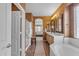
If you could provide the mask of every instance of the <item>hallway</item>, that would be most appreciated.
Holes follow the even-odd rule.
[[[36,47],[34,56],[45,56],[45,53],[43,43],[43,37],[36,37]]]
[[[64,56],[62,55],[67,56],[73,56],[78,55],[79,57],[79,4],[69,3],[68,4],[62,3],[44,3],[46,4],[42,3],[37,4],[39,3],[10,3],[6,4],[6,3],[4,4],[0,4],[0,7],[2,7],[0,11],[0,25],[1,23],[0,28],[0,56]]]

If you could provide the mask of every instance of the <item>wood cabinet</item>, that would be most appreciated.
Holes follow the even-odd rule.
[[[36,45],[36,37],[32,37],[31,40],[31,45],[34,44]]]
[[[50,56],[50,44],[53,44],[54,42],[54,37],[53,37],[47,33],[45,31],[44,33],[43,40],[45,41],[44,46],[46,56]]]
[[[45,38],[48,43],[49,44],[53,44],[54,42],[54,37],[53,37],[50,35],[46,33],[45,34]]]

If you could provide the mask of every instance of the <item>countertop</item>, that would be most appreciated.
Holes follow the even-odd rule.
[[[53,33],[49,32],[45,32],[48,34],[52,36],[64,36],[64,34],[60,33],[59,33],[55,32],[57,33],[51,32]]]

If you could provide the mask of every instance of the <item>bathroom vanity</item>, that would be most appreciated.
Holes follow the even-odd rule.
[[[46,39],[49,44],[51,50],[53,51],[54,55],[59,55],[59,51],[58,51],[62,45],[64,41],[64,35],[60,33],[55,33],[51,32],[53,33],[49,32],[45,32]],[[52,54],[52,52],[49,53]]]

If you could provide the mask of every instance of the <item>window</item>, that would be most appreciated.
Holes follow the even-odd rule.
[[[74,31],[75,35],[73,35],[77,38],[79,38],[79,6],[76,6],[74,9],[74,20],[75,18],[74,23]]]
[[[42,32],[42,28],[43,27],[39,26],[34,27],[36,28],[36,32]]]
[[[43,31],[43,23],[42,19],[39,18],[35,20],[35,33],[37,34],[41,34]]]

